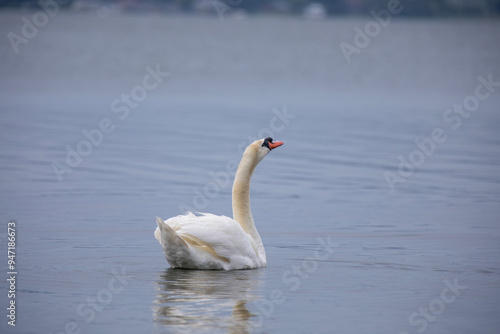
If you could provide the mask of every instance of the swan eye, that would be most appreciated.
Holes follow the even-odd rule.
[[[265,147],[269,148],[270,149],[269,143],[273,144],[271,143],[273,143],[273,139],[270,137],[266,137],[268,138],[265,138],[263,143],[262,146]]]

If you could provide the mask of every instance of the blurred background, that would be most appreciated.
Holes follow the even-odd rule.
[[[87,10],[98,9],[103,6],[108,6],[121,11],[137,11],[171,13],[193,13],[214,14],[213,10],[218,7],[238,7],[239,13],[265,14],[306,15],[315,12],[325,15],[333,15],[337,16],[349,14],[364,15],[371,10],[378,8],[383,8],[387,6],[388,0],[347,0],[325,1],[303,0],[274,0],[270,1],[258,0],[253,1],[235,0],[220,1],[206,0],[148,0],[144,1],[134,0],[97,0],[93,1],[77,0],[60,0],[58,4],[76,10]],[[409,6],[401,16],[495,16],[500,10],[498,0],[433,0],[412,3],[408,0]],[[0,6],[7,7],[38,8],[38,0],[1,0]]]
[[[380,1],[376,0],[304,1],[197,0],[189,1],[41,1],[0,1],[0,220],[0,247],[7,252],[7,222],[17,221],[17,322],[14,328],[1,320],[2,333],[118,332],[187,333],[492,333],[500,329],[500,225],[500,154],[500,41],[499,0]],[[254,174],[251,197],[254,217],[267,251],[268,268],[231,272],[169,270],[160,246],[153,236],[156,215],[166,219],[190,210],[231,216],[231,183],[243,148],[256,139],[269,136],[286,143],[263,161]],[[321,260],[313,255],[327,240],[334,245]],[[1,305],[9,305],[7,281],[0,282]],[[442,293],[451,283],[457,287],[443,299]],[[0,271],[7,273],[7,259],[0,261]]]

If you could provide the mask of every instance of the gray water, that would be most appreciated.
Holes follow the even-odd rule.
[[[355,26],[363,28],[369,18],[333,19],[315,22],[283,17],[250,17],[245,20],[151,15],[124,15],[91,11],[87,13],[60,12],[15,52],[6,36],[10,32],[21,33],[23,15],[30,18],[34,13],[0,12],[0,178],[1,254],[7,254],[7,223],[13,219],[17,223],[16,255],[17,283],[15,328],[7,324],[8,286],[1,278],[2,333],[495,333],[500,327],[500,226],[500,154],[500,87],[495,87],[466,117],[446,112],[455,104],[472,103],[481,78],[500,81],[500,22],[475,20],[393,21],[347,62],[339,46],[341,42],[353,44]],[[254,217],[267,251],[267,268],[230,272],[169,270],[160,246],[154,238],[155,217],[170,218],[187,209],[231,216],[231,166],[239,161],[242,148],[253,139],[270,135],[286,143],[263,160],[253,177],[251,198]],[[167,73],[155,89],[141,90],[145,76],[156,68]],[[120,101],[122,95],[140,96],[133,108]],[[82,161],[66,160],[68,150],[80,149]],[[398,168],[401,157],[418,165]],[[2,277],[7,277],[7,255],[1,262]],[[92,145],[82,133],[85,129],[94,135]],[[387,172],[398,180],[389,187]],[[108,133],[95,134],[100,125]],[[428,144],[420,149],[415,140]]]

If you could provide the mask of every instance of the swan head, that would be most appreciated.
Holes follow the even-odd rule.
[[[279,141],[273,141],[272,137],[268,137],[266,138],[260,139],[251,144],[250,147],[254,147],[256,149],[257,157],[258,161],[260,161],[270,152],[274,149],[284,144],[283,142]]]
[[[275,141],[270,137],[261,139],[257,140],[250,144],[246,149],[243,155],[242,162],[241,160],[240,165],[247,165],[255,167],[270,151],[284,144],[279,141]]]

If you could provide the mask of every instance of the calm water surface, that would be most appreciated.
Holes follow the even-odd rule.
[[[474,93],[481,75],[500,82],[500,24],[495,21],[395,21],[348,65],[340,51],[339,42],[352,42],[354,27],[364,25],[364,19],[342,19],[317,22],[280,18],[252,18],[241,21],[166,16],[112,16],[105,19],[93,14],[60,13],[15,55],[6,38],[1,41],[0,125],[1,247],[6,250],[7,221],[17,221],[17,324],[13,329],[2,314],[2,333],[56,333],[76,331],[91,333],[495,333],[500,327],[500,225],[500,134],[500,91],[495,91],[455,129],[442,118],[446,110]],[[252,210],[267,251],[268,268],[232,272],[169,270],[160,246],[154,238],[155,216],[169,218],[187,208],[231,216],[231,165],[239,161],[242,148],[256,138],[270,135],[286,143],[261,162],[252,181]],[[157,64],[169,75],[128,113],[113,112],[112,101],[130,93]],[[399,157],[424,159],[391,190],[384,173],[398,174]],[[1,35],[20,30],[22,13],[0,12]],[[97,129],[104,118],[114,130],[94,139],[99,145],[86,146],[83,130]],[[424,156],[415,142],[430,138],[437,127],[446,139]],[[70,167],[66,162],[67,151],[79,149],[87,155]],[[7,305],[7,286],[4,278],[0,282],[2,305]],[[59,180],[52,166],[69,167]],[[0,266],[5,277],[7,271],[5,258]]]

